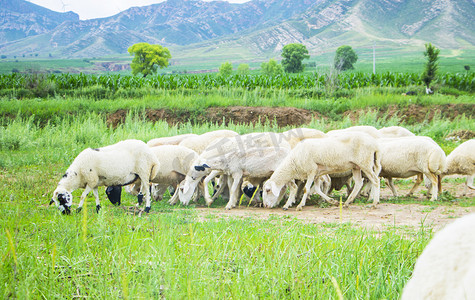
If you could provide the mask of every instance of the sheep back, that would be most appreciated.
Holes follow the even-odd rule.
[[[417,260],[411,278],[406,285],[403,291],[401,300],[424,299],[475,299],[475,286],[472,281],[475,277],[475,235],[473,231],[475,227],[475,214],[471,214],[461,218],[450,224],[437,233],[425,248],[420,256]]]

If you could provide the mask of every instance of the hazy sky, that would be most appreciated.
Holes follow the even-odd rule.
[[[144,6],[162,2],[165,0],[86,0],[30,0],[28,1],[58,12],[72,11],[78,14],[81,20],[96,18],[107,17],[116,14],[133,6]],[[242,3],[247,2],[250,0],[225,0],[234,3]],[[211,0],[204,0],[209,1]]]

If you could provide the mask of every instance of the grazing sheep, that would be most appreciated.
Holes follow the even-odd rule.
[[[96,149],[89,148],[84,150],[76,157],[59,182],[57,187],[53,194],[50,204],[54,202],[63,213],[70,213],[70,208],[72,204],[72,192],[79,188],[85,188],[78,206],[78,211],[81,210],[85,199],[88,193],[92,190],[96,200],[96,210],[100,211],[100,203],[98,193],[98,186],[122,186],[134,183],[138,178],[142,182],[140,191],[145,195],[146,204],[145,211],[150,212],[150,203],[149,182],[156,174],[159,168],[159,162],[151,150],[144,142],[137,140],[125,140],[112,145]]]
[[[176,190],[178,184],[185,179],[186,174],[194,161],[198,158],[198,154],[194,151],[185,147],[177,145],[163,145],[149,148],[159,161],[160,167],[155,176],[149,180],[153,183],[152,192],[154,199],[160,199],[170,185]],[[176,204],[177,198],[177,193],[169,200],[169,204]],[[131,194],[136,194],[138,191],[133,190]],[[134,188],[141,185],[135,184]]]
[[[257,177],[265,178],[270,176],[277,166],[280,161],[287,155],[290,150],[290,145],[285,141],[280,141],[280,144],[275,144],[277,135],[274,133],[256,133],[245,135],[226,138],[216,141],[207,148],[200,156],[193,166],[189,171],[183,184],[179,190],[179,195],[180,201],[184,204],[188,204],[197,184],[205,176],[207,176],[204,182],[205,193],[205,200],[209,206],[212,202],[207,191],[207,183],[216,176],[223,174],[228,175],[228,184],[230,184],[230,199],[225,209],[230,209],[236,205],[238,198],[238,192],[241,180],[243,176]]]
[[[324,175],[352,170],[355,186],[352,192],[345,203],[345,207],[349,205],[357,195],[363,184],[361,170],[368,177],[372,184],[371,197],[375,206],[379,201],[379,181],[378,176],[380,169],[379,147],[376,141],[369,135],[357,132],[346,134],[339,134],[328,138],[304,140],[296,146],[278,167],[263,187],[263,199],[265,207],[273,207],[277,205],[283,188],[288,185],[290,189],[290,195],[283,209],[288,209],[295,200],[298,188],[294,180],[306,180],[304,194],[297,210],[302,209],[313,184],[317,177]],[[315,184],[316,193],[330,203],[335,205],[339,203],[326,195],[320,190],[320,185]]]
[[[474,283],[475,273],[475,236],[474,232],[475,224],[475,214],[470,214],[459,219],[443,228],[442,230],[436,233],[417,260],[411,278],[404,288],[401,299],[403,300],[424,299],[436,299],[440,300],[463,299],[475,299],[475,287]]]
[[[291,148],[294,148],[300,141],[311,138],[321,138],[326,137],[326,134],[321,131],[315,129],[303,128],[295,128],[281,133],[285,140],[290,144]]]
[[[166,145],[177,145],[185,139],[193,137],[198,135],[194,134],[190,133],[191,134],[183,134],[174,136],[166,137],[162,137],[153,139],[147,142],[147,146],[151,147]]]
[[[446,159],[445,154],[438,144],[434,142],[431,138],[423,136],[411,136],[413,137],[383,138],[378,140],[379,146],[381,150],[381,168],[380,176],[388,179],[388,184],[394,196],[398,195],[391,178],[407,178],[415,175],[419,175],[415,184],[408,195],[412,195],[418,186],[422,181],[422,174],[426,176],[431,182],[431,186],[430,190],[431,196],[431,201],[437,200],[439,183],[439,178],[446,165]]]
[[[181,141],[178,145],[186,147],[193,150],[200,155],[214,140],[226,137],[231,137],[239,134],[235,132],[230,130],[217,130],[209,132],[196,136],[192,136]]]
[[[391,126],[389,127],[384,127],[380,129],[379,130],[380,134],[385,138],[412,136],[415,136],[415,134],[403,127],[397,126]]]
[[[363,125],[359,126],[354,126],[343,129],[332,130],[327,132],[326,134],[329,135],[336,135],[354,132],[362,132],[367,134],[377,139],[382,137],[381,133],[374,127],[372,126]]]
[[[473,182],[475,175],[475,139],[471,139],[461,144],[455,149],[447,156],[447,165],[446,169],[443,174],[444,176],[454,174],[467,175],[464,193],[464,197],[468,193],[468,188],[475,189]]]

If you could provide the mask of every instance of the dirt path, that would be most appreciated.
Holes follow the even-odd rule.
[[[369,229],[383,229],[388,226],[408,226],[416,228],[422,224],[426,227],[431,227],[437,230],[446,224],[461,216],[475,212],[475,207],[443,206],[431,206],[415,204],[395,204],[381,203],[375,210],[368,205],[354,205],[347,209],[342,209],[342,221],[356,224]],[[280,208],[270,209],[251,207],[245,207],[237,208],[227,211],[222,208],[197,208],[198,214],[201,220],[206,220],[218,218],[254,218],[267,220],[271,218],[294,218],[306,223],[333,223],[340,222],[340,211],[339,207],[320,208],[313,206],[307,206],[301,211],[296,211],[295,208],[285,211]]]

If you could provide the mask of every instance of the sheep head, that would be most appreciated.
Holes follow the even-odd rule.
[[[280,198],[279,196],[283,187],[283,186],[278,187],[276,183],[274,181],[268,180],[263,186],[263,201],[264,207],[269,208],[275,207],[278,203]]]
[[[62,213],[63,214],[70,214],[70,208],[72,205],[72,197],[73,199],[71,192],[67,191],[63,188],[58,187],[54,192],[50,204],[55,203],[58,208]]]

